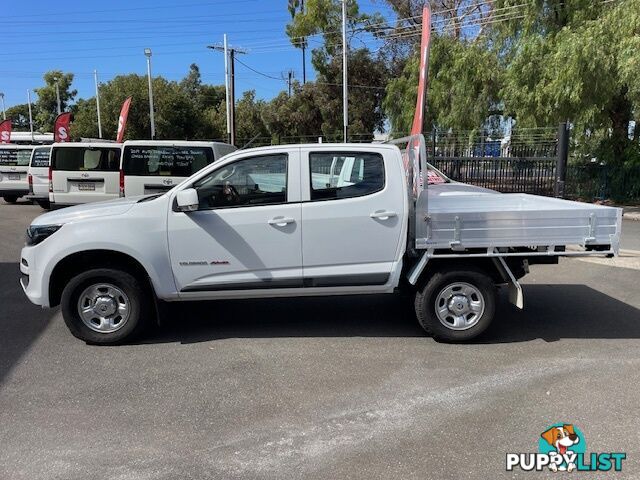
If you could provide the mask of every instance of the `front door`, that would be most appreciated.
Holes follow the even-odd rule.
[[[285,152],[245,157],[223,164],[193,184],[199,195],[199,210],[188,213],[170,211],[168,222],[169,248],[176,283],[181,296],[188,298],[210,298],[234,296],[234,292],[243,296],[251,296],[251,290],[264,294],[264,289],[286,289],[302,287],[301,212],[299,193],[299,165],[297,148]]]

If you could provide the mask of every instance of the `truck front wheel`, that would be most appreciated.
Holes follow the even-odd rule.
[[[151,305],[138,279],[124,271],[104,268],[90,270],[73,277],[64,288],[61,298],[61,308],[64,320],[71,333],[78,338],[92,344],[115,344],[130,340],[140,333],[151,310]]]
[[[418,321],[425,331],[439,341],[454,342],[466,341],[475,338],[487,328],[493,319],[495,311],[496,295],[496,288],[491,278],[479,270],[461,270],[457,271],[436,272],[415,296],[415,308]]]

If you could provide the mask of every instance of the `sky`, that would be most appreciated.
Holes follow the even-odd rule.
[[[185,76],[192,62],[199,65],[204,83],[224,84],[224,54],[206,49],[207,45],[222,43],[223,34],[227,33],[230,45],[247,49],[249,53],[239,56],[242,62],[272,78],[256,74],[241,64],[236,64],[236,88],[238,98],[244,90],[255,90],[259,98],[271,99],[287,86],[285,80],[277,80],[291,69],[296,79],[302,80],[301,50],[292,47],[285,33],[285,27],[290,19],[286,0],[115,0],[105,2],[71,0],[53,2],[49,0],[8,0],[2,28],[4,49],[0,53],[0,92],[4,93],[6,107],[27,102],[27,91],[43,86],[42,74],[54,69],[75,73],[73,87],[79,91],[76,99],[92,97],[95,93],[93,72],[97,69],[99,81],[104,82],[118,75],[133,73],[146,75],[146,61],[143,51],[147,47],[152,49],[152,74],[178,81]],[[359,0],[361,11],[388,13],[381,0]],[[315,77],[307,54],[307,80]],[[321,37],[310,38],[310,48],[318,45]]]

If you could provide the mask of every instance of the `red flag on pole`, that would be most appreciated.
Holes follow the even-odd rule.
[[[59,114],[55,121],[54,132],[54,142],[59,143],[69,142],[71,140],[70,133],[70,124],[73,118],[71,112],[66,112]]]
[[[10,118],[5,120],[1,122],[0,123],[0,143],[5,144],[10,142],[12,127]]]
[[[130,106],[131,105],[132,97],[130,96],[123,103],[118,121],[118,125],[116,142],[121,143],[123,142],[127,120]]]
[[[431,27],[431,13],[428,1],[423,9],[420,59],[419,78],[418,93],[415,112],[411,131],[411,135],[422,133],[426,100],[426,94],[428,82],[429,56]]]

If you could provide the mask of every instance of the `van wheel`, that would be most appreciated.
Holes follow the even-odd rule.
[[[436,272],[425,285],[423,289],[417,292],[415,298],[415,309],[418,320],[423,329],[437,340],[448,342],[459,342],[473,339],[484,331],[490,324],[494,317],[496,298],[496,289],[492,279],[479,270],[463,270],[459,271]]]
[[[50,202],[47,200],[38,200],[37,203],[42,209],[49,210],[50,208]]]
[[[8,203],[12,203],[12,204],[16,203],[19,197],[15,195],[6,195],[2,198]]]
[[[71,333],[78,338],[93,344],[118,344],[132,339],[141,333],[152,311],[152,307],[139,281],[129,273],[113,269],[93,269],[80,274],[72,278],[62,292],[61,307],[64,320]]]

